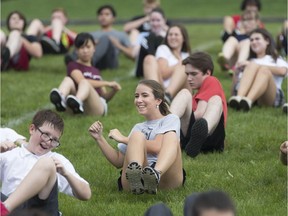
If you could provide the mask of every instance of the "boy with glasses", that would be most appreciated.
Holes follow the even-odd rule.
[[[2,187],[1,200],[1,216],[6,215],[13,210],[17,210],[35,208],[40,210],[50,215],[59,215],[58,208],[58,190],[68,195],[73,196],[81,200],[88,200],[91,196],[91,190],[88,182],[81,177],[75,170],[71,162],[62,155],[51,151],[60,145],[60,138],[63,132],[64,127],[64,123],[61,117],[56,113],[50,110],[40,110],[35,115],[29,128],[30,138],[27,144],[21,146],[0,154],[1,178]]]

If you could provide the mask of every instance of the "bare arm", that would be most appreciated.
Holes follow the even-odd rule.
[[[102,123],[100,121],[96,121],[91,125],[89,129],[90,135],[94,138],[101,150],[104,155],[109,162],[117,168],[121,168],[123,166],[124,160],[124,155],[120,152],[113,148],[106,140],[102,135],[103,129]]]
[[[91,197],[91,190],[89,184],[86,184],[88,183],[82,181],[73,175],[68,171],[65,168],[61,162],[61,161],[56,158],[53,158],[56,168],[58,173],[65,177],[69,184],[72,189],[74,196],[80,200],[84,200],[85,201],[90,199]]]
[[[262,67],[266,67],[270,70],[273,75],[282,76],[286,76],[287,74],[288,69],[285,67],[268,66],[267,66],[264,66]]]
[[[150,21],[149,20],[149,16],[145,16],[145,17],[137,19],[137,20],[130,21],[125,24],[123,30],[124,28],[124,31],[128,33],[129,32],[134,29],[136,29],[140,26],[146,22]]]
[[[27,51],[30,55],[36,58],[41,58],[43,54],[42,48],[40,43],[38,42],[32,42],[32,43],[26,39],[22,37],[22,43]]]
[[[118,48],[123,54],[129,58],[134,60],[133,49],[130,45],[130,47],[127,47],[121,44],[117,38],[110,36],[109,37],[110,41],[112,42],[114,46]]]

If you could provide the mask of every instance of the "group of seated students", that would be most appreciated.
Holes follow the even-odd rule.
[[[89,132],[108,161],[114,166],[122,170],[117,182],[119,190],[130,191],[134,194],[156,194],[158,189],[173,189],[184,185],[186,177],[182,162],[182,150],[190,157],[194,158],[201,153],[214,152],[223,152],[227,119],[227,104],[234,109],[249,111],[254,104],[279,107],[284,104],[284,95],[281,89],[282,81],[287,74],[288,64],[278,53],[276,45],[270,33],[262,27],[258,28],[259,18],[256,9],[260,10],[259,1],[253,0],[244,0],[244,12],[237,24],[239,29],[226,29],[223,35],[224,45],[218,61],[222,69],[227,70],[234,67],[231,96],[227,103],[221,82],[214,75],[214,65],[210,54],[201,51],[191,52],[188,32],[182,24],[172,24],[167,20],[158,0],[144,0],[144,15],[134,18],[123,26],[126,33],[114,29],[113,25],[117,13],[111,5],[101,6],[97,11],[98,20],[101,27],[100,31],[76,33],[65,27],[68,20],[66,12],[59,8],[52,11],[50,25],[45,27],[39,19],[33,20],[25,33],[26,19],[18,10],[9,14],[7,21],[9,35],[7,39],[2,31],[1,38],[1,69],[28,70],[31,57],[39,58],[44,54],[63,54],[67,68],[67,74],[57,88],[53,88],[50,93],[50,99],[58,112],[68,111],[77,114],[81,113],[100,116],[107,115],[108,109],[107,104],[122,87],[117,81],[106,81],[102,79],[100,70],[115,69],[119,66],[118,57],[120,52],[136,62],[135,76],[143,78],[136,87],[134,94],[134,104],[139,114],[145,117],[145,122],[136,123],[127,137],[117,129],[110,130],[109,138],[118,142],[118,150],[114,149],[103,136],[104,125],[99,121],[95,121],[89,128]],[[30,137],[29,141],[21,141],[21,148],[14,148],[18,139],[11,145],[2,147],[6,152],[1,154],[1,177],[4,199],[0,209],[6,209],[6,213],[21,208],[36,206],[53,215],[58,215],[57,187],[63,192],[82,200],[88,200],[91,196],[91,190],[88,182],[75,171],[72,164],[64,156],[50,151],[60,145],[59,141],[63,131],[63,120],[56,112],[49,110],[40,110],[34,117],[29,129]],[[20,154],[24,154],[31,159],[24,171],[20,169],[21,161],[14,159]],[[17,162],[19,166],[12,177],[9,169]],[[74,44],[74,51],[69,50]],[[39,186],[30,189],[34,184]],[[13,178],[17,176],[17,183]]]

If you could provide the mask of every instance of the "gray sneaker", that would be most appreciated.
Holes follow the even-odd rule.
[[[157,192],[157,188],[159,184],[160,180],[160,173],[156,170],[153,168],[149,166],[146,166],[143,170],[142,174],[142,178],[144,182],[144,188],[145,192],[149,193],[150,194],[156,194]]]
[[[127,166],[126,173],[126,178],[128,181],[130,185],[130,190],[131,188],[132,193],[137,195],[139,194],[143,194],[144,192],[144,188],[141,176],[142,172],[142,169],[140,165],[136,162],[132,162]]]

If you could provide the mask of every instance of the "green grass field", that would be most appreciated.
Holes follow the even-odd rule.
[[[123,88],[109,104],[109,112],[107,117],[81,116],[74,116],[64,113],[60,113],[65,122],[65,129],[58,152],[63,154],[72,161],[77,171],[90,183],[93,195],[90,201],[82,202],[65,195],[60,194],[60,209],[64,215],[102,215],[141,216],[150,205],[159,202],[164,202],[170,207],[174,215],[179,216],[183,215],[183,202],[185,197],[193,192],[205,191],[211,189],[221,189],[230,194],[236,204],[238,215],[243,216],[281,216],[287,215],[287,168],[279,162],[279,146],[287,137],[287,117],[280,108],[253,108],[251,112],[245,113],[229,110],[226,134],[226,148],[223,154],[215,154],[199,155],[196,159],[192,159],[183,154],[183,161],[187,174],[187,181],[185,187],[171,191],[160,191],[156,196],[146,195],[136,196],[126,192],[118,192],[116,182],[120,171],[111,166],[106,160],[88,132],[89,126],[96,120],[101,120],[104,125],[104,135],[108,134],[110,129],[119,128],[126,136],[134,124],[145,119],[138,115],[133,104],[134,90],[139,80],[133,76],[134,62],[121,56],[119,69],[102,71],[104,79],[119,81]],[[31,61],[31,68],[29,72],[22,72],[10,71],[1,74],[1,127],[10,127],[29,138],[28,128],[32,117],[37,110],[43,108],[53,108],[49,101],[49,93],[51,89],[58,86],[66,73],[63,56],[45,56],[41,59]],[[24,12],[29,20],[35,17],[43,19],[49,19],[49,14],[52,8],[59,6],[66,7],[71,19],[94,19],[97,7],[105,2],[104,0],[94,1],[90,0],[82,1],[72,0],[68,1],[44,0],[39,1],[1,0],[1,17],[4,21],[6,16],[12,9],[18,9]],[[161,1],[168,17],[175,18],[196,18],[211,17],[220,18],[227,14],[238,13],[240,0],[235,1],[219,0],[200,1],[178,0],[176,6],[174,1]],[[190,36],[192,50],[203,50],[211,54],[214,60],[221,49],[221,42],[219,38],[222,24],[187,24]],[[108,1],[117,7],[119,19],[127,19],[142,12],[140,2],[134,0],[118,1]],[[287,4],[285,0],[272,1],[268,0],[262,0],[263,8],[262,17],[286,17]],[[220,71],[215,60],[215,76],[221,80],[227,99],[230,94],[231,78]],[[266,28],[275,36],[280,30],[282,23],[266,23]],[[95,25],[83,26],[69,26],[77,31],[92,31],[98,28],[95,20]],[[282,86],[287,94],[287,78]],[[111,141],[111,145],[116,147],[116,143]],[[122,29],[118,24],[117,28]]]

